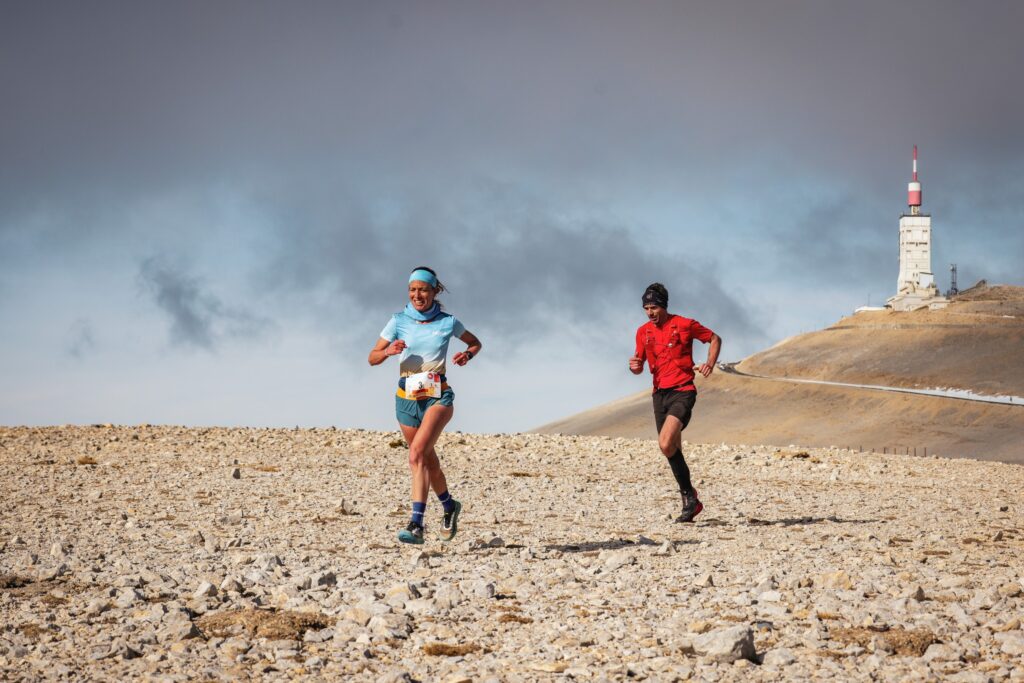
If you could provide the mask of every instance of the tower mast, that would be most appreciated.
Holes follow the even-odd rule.
[[[912,180],[908,185],[908,205],[912,215],[918,215],[920,212],[920,208],[922,201],[922,191],[921,184],[918,179],[917,162],[917,146],[913,145],[913,152]]]

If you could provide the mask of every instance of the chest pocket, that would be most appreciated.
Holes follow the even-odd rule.
[[[690,350],[692,343],[688,333],[681,333],[677,327],[673,325],[670,331],[669,340],[667,345],[666,354],[678,367],[684,370],[691,370],[693,366]]]

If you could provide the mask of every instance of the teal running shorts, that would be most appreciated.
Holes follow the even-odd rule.
[[[408,399],[396,396],[396,416],[399,423],[403,425],[416,428],[420,427],[427,409],[436,404],[444,406],[453,406],[454,400],[454,393],[451,387],[443,390],[439,398]]]

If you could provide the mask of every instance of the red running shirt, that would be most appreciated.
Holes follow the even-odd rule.
[[[692,353],[693,339],[709,344],[714,335],[713,331],[703,326],[697,321],[676,315],[669,315],[668,319],[660,327],[651,321],[637,329],[635,355],[648,364],[653,377],[654,389],[676,388],[678,390],[695,390],[693,383],[694,375]]]

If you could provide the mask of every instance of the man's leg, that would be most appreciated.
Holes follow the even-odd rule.
[[[689,469],[681,450],[681,433],[683,426],[681,420],[673,415],[667,415],[659,435],[659,445],[662,452],[666,457],[680,490],[681,495],[685,497],[692,493],[692,486]]]
[[[682,512],[676,522],[692,522],[695,516],[704,509],[692,485],[690,471],[681,449],[681,433],[689,423],[695,398],[694,394],[684,392],[665,396],[662,406],[665,413],[659,432],[659,446],[666,457],[679,487],[682,500]]]

